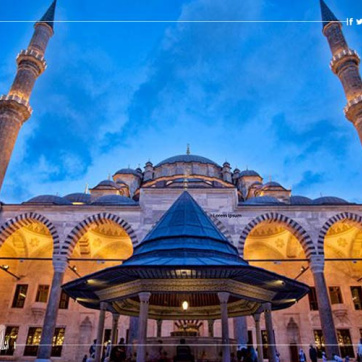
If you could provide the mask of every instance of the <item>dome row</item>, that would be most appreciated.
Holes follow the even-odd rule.
[[[291,196],[288,203],[282,202],[275,197],[267,196],[262,196],[260,197],[255,197],[251,198],[246,201],[239,204],[240,205],[289,205],[287,204],[296,205],[337,205],[350,204],[346,200],[336,197],[331,196],[321,197],[313,200],[307,197],[301,196]]]

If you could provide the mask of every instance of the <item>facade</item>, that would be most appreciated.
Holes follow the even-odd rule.
[[[344,356],[355,357],[355,346],[362,335],[362,205],[353,204],[336,197],[322,197],[314,200],[298,195],[274,181],[267,182],[255,171],[234,169],[226,162],[222,165],[205,157],[193,155],[188,150],[186,154],[170,157],[154,165],[148,161],[143,169],[122,169],[116,172],[110,180],[101,181],[86,193],[76,193],[62,196],[41,195],[17,205],[0,204],[0,360],[37,361],[50,360],[69,361],[81,360],[96,336],[99,312],[82,306],[60,290],[62,284],[129,259],[133,254],[134,247],[140,243],[180,195],[186,189],[209,216],[219,230],[238,249],[240,256],[251,264],[305,283],[311,287],[310,294],[288,309],[273,313],[274,331],[282,361],[292,361],[301,346],[306,350],[310,343],[315,343],[320,350],[326,348],[328,354],[339,351]],[[30,115],[29,97],[36,79],[45,68],[44,53],[52,31],[55,1],[38,24],[28,50],[21,52],[18,58],[18,73],[9,95],[0,97],[0,188],[20,126]],[[341,78],[349,102],[346,111],[347,117],[353,122],[361,136],[361,107],[362,85],[358,70],[358,56],[349,49],[341,31],[341,25],[321,0],[324,33],[328,39],[333,53],[332,69]],[[230,337],[244,344],[248,337],[256,344],[256,327],[252,317],[229,319]],[[157,320],[148,319],[148,338],[167,337],[179,330],[182,322],[164,321],[161,325]],[[137,336],[137,324],[132,317],[120,316],[117,320],[118,336],[127,338],[131,343]],[[196,333],[201,337],[221,337],[221,320],[209,322],[198,320]],[[109,340],[113,322],[111,314],[106,314],[104,339]],[[261,318],[262,335],[266,344],[265,320]]]

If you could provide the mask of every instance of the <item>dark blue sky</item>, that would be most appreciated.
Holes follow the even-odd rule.
[[[299,194],[313,198],[332,195],[341,197],[353,202],[362,202],[362,149],[353,126],[344,118],[343,109],[346,102],[341,84],[329,68],[331,55],[319,23],[75,23],[55,23],[55,35],[51,40],[46,56],[49,68],[38,80],[30,102],[35,112],[21,130],[0,197],[5,202],[21,202],[39,194],[65,194],[84,190],[86,182],[92,187],[122,167],[142,167],[149,159],[155,164],[168,157],[185,152],[187,143],[191,143],[191,152],[210,158],[219,163],[227,160],[233,167],[255,169],[268,181],[270,177]],[[291,20],[299,21],[320,20],[319,0],[195,0],[191,1],[169,0],[104,0],[59,0],[56,18],[62,20]],[[33,31],[32,24],[1,22],[0,93],[7,93],[16,71],[15,58],[20,50],[26,48]],[[0,20],[35,20],[40,18],[50,4],[49,0],[0,0]],[[362,3],[355,0],[325,0],[340,19],[362,17]],[[344,32],[351,48],[361,53],[362,26],[345,27]]]

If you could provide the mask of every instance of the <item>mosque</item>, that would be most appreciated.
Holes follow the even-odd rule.
[[[192,154],[188,146],[185,154],[168,157],[154,164],[147,160],[144,168],[116,170],[111,179],[101,181],[84,193],[74,193],[62,196],[40,195],[18,204],[0,204],[0,361],[81,361],[95,338],[103,343],[124,337],[130,345],[140,340],[153,344],[183,335],[190,345],[196,340],[205,345],[211,341],[215,349],[194,347],[195,358],[211,361],[229,361],[222,346],[227,343],[234,347],[248,342],[259,345],[258,360],[276,361],[274,354],[277,347],[282,362],[297,360],[300,347],[307,352],[311,343],[330,357],[334,353],[355,358],[356,344],[362,336],[362,206],[331,196],[314,199],[299,195],[275,181],[265,180],[258,171],[233,169],[230,164]],[[18,72],[9,94],[0,97],[0,188],[2,183],[20,127],[32,115],[29,100],[36,78],[46,69],[45,50],[52,35],[56,0],[37,24],[28,48],[17,56]],[[346,116],[354,125],[362,141],[362,84],[357,53],[349,48],[342,32],[342,25],[325,3],[321,0],[323,30],[332,51],[331,69],[341,80],[347,97]],[[152,351],[138,349],[137,362],[146,361]],[[149,279],[165,282],[164,294],[148,293],[160,287]],[[234,268],[245,270],[240,277],[230,271]],[[192,284],[191,280],[206,279],[204,284]],[[135,286],[135,272],[142,283]],[[190,289],[176,289],[186,283]],[[118,301],[120,295],[128,297]]]

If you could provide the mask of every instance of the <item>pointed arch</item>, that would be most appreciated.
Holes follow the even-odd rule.
[[[125,230],[131,240],[133,246],[138,245],[138,240],[137,236],[135,232],[129,223],[122,219],[118,216],[110,213],[98,213],[87,218],[74,227],[71,232],[67,236],[63,245],[60,251],[60,254],[70,256],[73,251],[75,246],[77,242],[88,230],[91,225],[95,224],[98,226],[102,224],[106,220],[111,221],[115,223]]]
[[[244,251],[245,242],[251,231],[258,225],[265,222],[275,222],[283,226],[296,237],[302,246],[307,258],[308,258],[312,255],[318,254],[311,238],[301,225],[292,219],[284,215],[277,213],[267,213],[254,218],[244,229],[240,237],[239,242],[238,248],[240,255],[243,255]]]
[[[318,254],[324,255],[324,243],[325,237],[327,233],[331,226],[338,222],[348,221],[359,228],[362,229],[362,216],[360,215],[348,212],[342,212],[328,219],[324,224],[319,233],[317,246]]]
[[[53,240],[53,254],[57,254],[60,249],[60,242],[58,233],[56,228],[51,221],[44,216],[37,213],[32,212],[28,213],[21,214],[7,221],[0,226],[0,248],[4,241],[9,237],[15,232],[19,230],[20,228],[28,226],[35,222],[41,223],[46,226]]]

